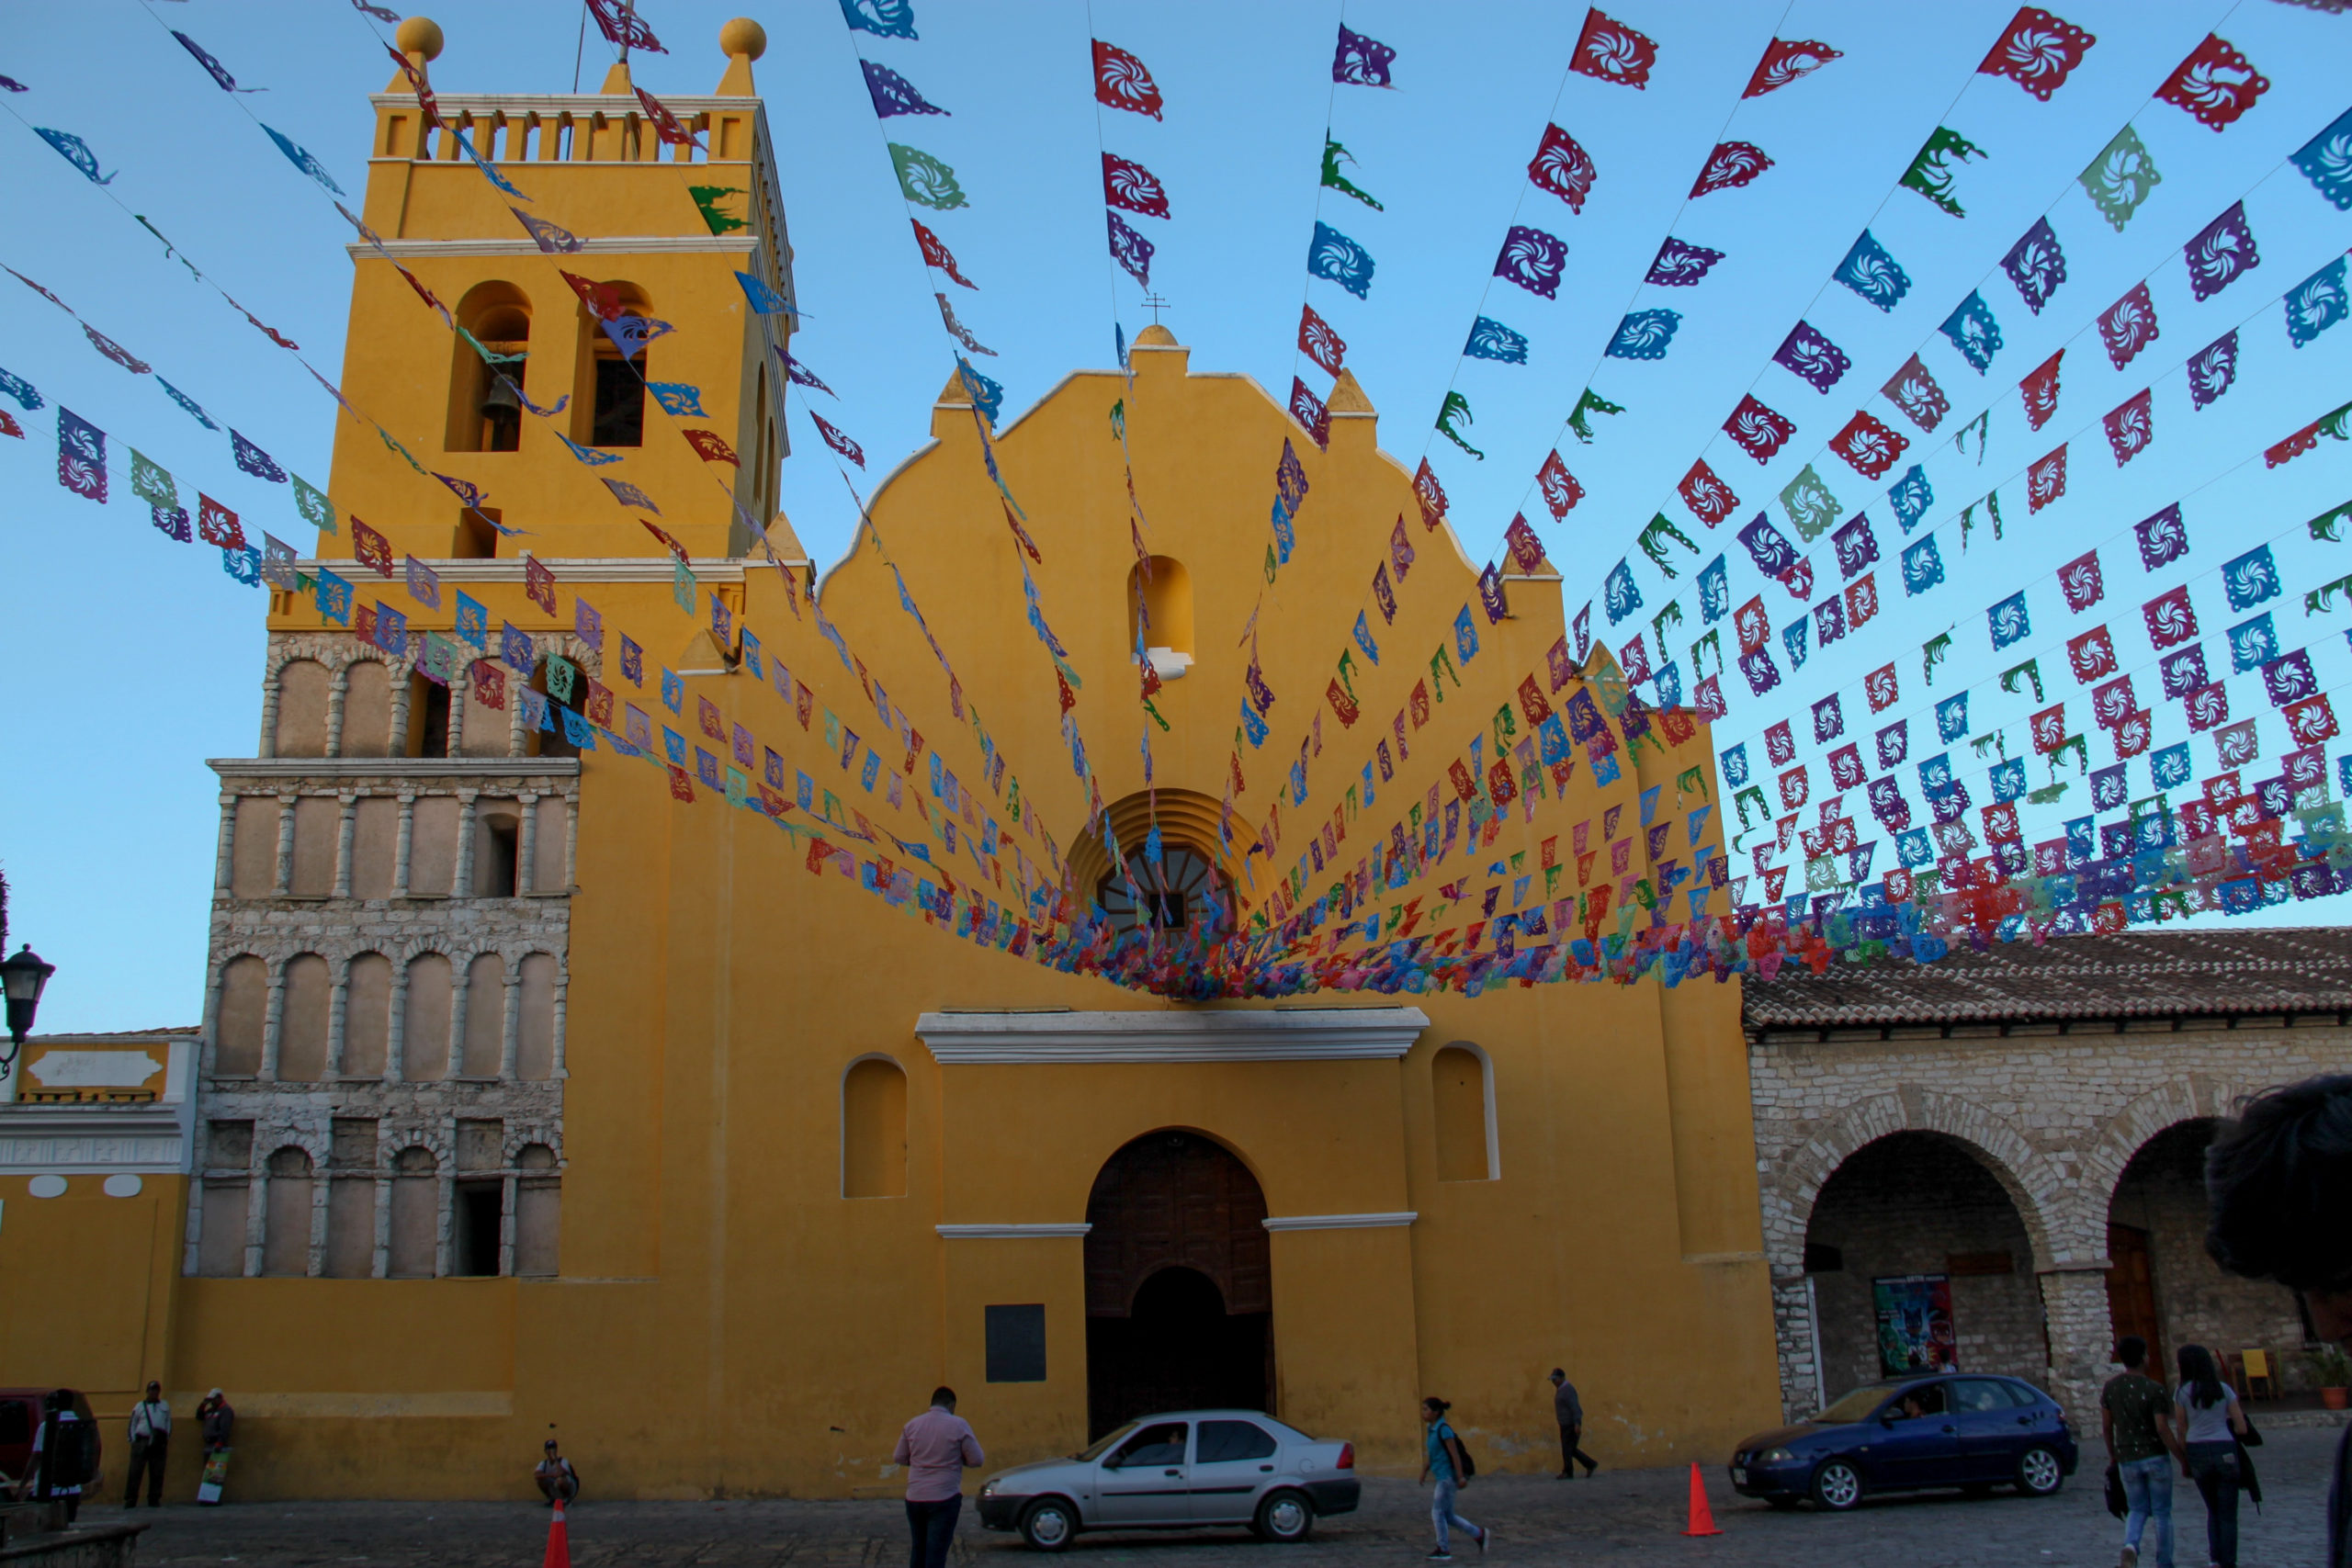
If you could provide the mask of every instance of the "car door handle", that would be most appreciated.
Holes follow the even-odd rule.
[[[1182,1473],[1181,1470],[1177,1469],[1170,1469],[1164,1472],[1165,1475],[1170,1477],[1180,1477]]]
[[[1271,1472],[1274,1470],[1274,1466],[1271,1464],[1261,1464],[1260,1468],[1261,1472]]]

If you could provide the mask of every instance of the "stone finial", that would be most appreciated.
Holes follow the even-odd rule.
[[[1176,346],[1178,341],[1170,330],[1159,323],[1155,322],[1143,328],[1137,333],[1134,342],[1136,345],[1161,346]]]
[[[720,48],[730,58],[741,56],[755,61],[763,55],[767,41],[764,28],[754,19],[738,17],[723,24],[719,36]]]
[[[716,90],[716,96],[755,96],[751,63],[763,56],[768,40],[763,28],[753,19],[738,17],[723,24],[718,41],[729,62]]]
[[[1349,413],[1369,414],[1375,411],[1351,369],[1341,368],[1326,404],[1333,414]]]
[[[413,59],[420,57],[424,63],[437,58],[444,49],[445,38],[442,28],[429,17],[420,15],[409,16],[400,23],[394,37],[401,51]]]

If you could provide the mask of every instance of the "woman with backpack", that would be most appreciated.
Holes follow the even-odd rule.
[[[2176,1354],[2179,1381],[2176,1395],[2184,1431],[2183,1473],[2197,1485],[2208,1516],[2209,1561],[2218,1568],[2236,1568],[2238,1495],[2244,1483],[2238,1442],[2248,1430],[2233,1390],[2221,1379],[2214,1357],[2206,1347],[2184,1344]]]
[[[1424,1483],[1436,1478],[1431,1511],[1436,1540],[1435,1548],[1428,1556],[1430,1561],[1451,1562],[1449,1527],[1457,1527],[1471,1533],[1483,1557],[1490,1543],[1492,1530],[1480,1528],[1453,1511],[1459,1488],[1475,1474],[1475,1467],[1456,1433],[1443,1418],[1451,1404],[1432,1395],[1423,1400],[1420,1414],[1425,1425],[1425,1461],[1419,1479]]]
[[[43,1500],[62,1500],[68,1525],[76,1521],[84,1482],[92,1478],[95,1468],[96,1430],[82,1421],[75,1408],[76,1396],[71,1389],[58,1389],[44,1399],[44,1418],[34,1438],[32,1456],[38,1480],[35,1495]]]

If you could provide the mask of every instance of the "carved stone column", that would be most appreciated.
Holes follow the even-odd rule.
[[[325,1079],[330,1082],[339,1079],[344,1072],[350,967],[351,959],[345,958],[332,987],[331,996]]]
[[[297,794],[284,793],[277,795],[281,809],[273,889],[273,897],[283,897],[289,896],[293,857]]]
[[[536,804],[539,797],[536,793],[526,792],[519,795],[520,815],[515,886],[517,897],[526,896],[537,890],[534,885],[532,872],[536,853],[537,818]]]
[[[262,1055],[256,1077],[258,1082],[269,1083],[277,1080],[282,1030],[284,1004],[285,966],[282,961],[273,968],[267,994]]]
[[[390,977],[387,1037],[387,1057],[383,1076],[383,1082],[396,1084],[404,1081],[403,1063],[408,967],[406,963],[395,959]]]
[[[340,814],[337,850],[333,895],[336,899],[348,899],[351,896],[354,849],[356,835],[356,808],[357,795],[345,791],[339,795]]]
[[[461,788],[458,791],[460,807],[451,894],[453,898],[471,898],[474,895],[473,882],[476,812],[479,791],[471,788]]]
[[[516,1077],[519,1039],[520,1002],[522,982],[520,963],[507,964],[504,976],[501,1058],[499,1076],[502,1081],[512,1082]]]
[[[231,892],[233,871],[236,809],[239,796],[225,791],[219,795],[221,816],[217,841],[215,893],[220,897]]]
[[[566,806],[566,846],[563,892],[568,893],[577,886],[577,852],[578,846],[579,796],[576,792],[568,792],[565,796]]]
[[[411,853],[416,792],[404,788],[400,792],[392,897],[404,900],[410,897]]]
[[[350,666],[346,663],[336,667],[332,675],[328,699],[327,729],[323,753],[329,757],[341,757],[342,744]]]

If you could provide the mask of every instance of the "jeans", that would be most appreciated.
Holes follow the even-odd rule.
[[[1597,1467],[1597,1462],[1580,1449],[1580,1427],[1564,1424],[1559,1427],[1562,1454],[1562,1477],[1573,1477],[1575,1466],[1579,1462],[1585,1465],[1589,1473]]]
[[[2209,1559],[2220,1568],[2237,1568],[2237,1522],[2241,1469],[2234,1442],[2209,1441],[2187,1444],[2189,1469],[2206,1508]]]
[[[909,1568],[945,1568],[963,1499],[960,1494],[944,1499],[933,1501],[907,1500],[905,1506],[912,1539]]]
[[[143,1469],[148,1478],[148,1499],[150,1506],[160,1506],[168,1450],[168,1433],[159,1433],[147,1438],[134,1440],[125,1488],[124,1506],[129,1509],[136,1506],[141,1476]]]
[[[2154,1537],[2154,1568],[2173,1568],[2172,1492],[2172,1461],[2169,1454],[2161,1453],[2150,1458],[2121,1462],[2118,1467],[2128,1501],[2124,1545],[2136,1549],[2141,1546],[2143,1532],[2152,1527]]]
[[[1442,1551],[1450,1550],[1449,1526],[1458,1527],[1471,1534],[1474,1540],[1484,1540],[1484,1530],[1453,1511],[1458,1490],[1458,1483],[1449,1475],[1436,1479],[1431,1509],[1437,1548]]]

